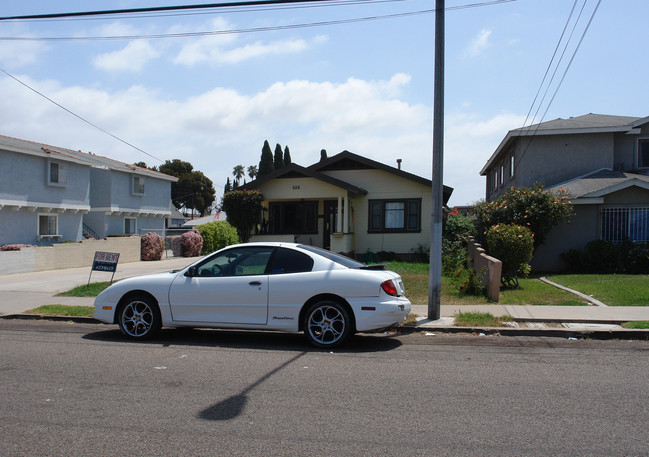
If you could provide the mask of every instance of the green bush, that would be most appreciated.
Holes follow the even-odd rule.
[[[572,249],[565,253],[561,254],[561,258],[566,262],[568,271],[576,273],[625,274],[649,274],[649,244],[635,243],[627,239],[619,244],[600,240],[590,242],[581,250]]]
[[[490,228],[487,232],[487,250],[488,254],[502,261],[502,281],[505,286],[510,287],[518,287],[518,276],[525,277],[531,270],[529,263],[532,259],[534,246],[534,236],[530,229],[514,224],[509,225],[496,225]]]
[[[220,222],[213,222],[197,226],[196,228],[199,232],[203,240],[203,244],[201,254],[205,255],[227,246],[239,243],[239,237],[235,228],[227,222],[222,221]]]
[[[465,269],[467,267],[468,255],[467,249],[461,241],[451,241],[444,239],[442,241],[442,275],[449,277],[453,277],[457,271]]]
[[[461,241],[466,243],[469,237],[475,236],[476,232],[473,221],[467,216],[457,213],[452,213],[444,220],[442,236],[443,240],[456,241]]]
[[[460,295],[465,295],[482,296],[486,294],[486,287],[483,283],[480,277],[476,274],[472,268],[463,268],[456,271],[452,279],[452,282],[454,286],[458,291]]]
[[[261,203],[263,200],[263,195],[258,190],[240,191],[236,190],[225,193],[222,200],[223,209],[226,213],[228,223],[235,227],[242,242],[248,242],[252,231],[258,223],[261,210]]]

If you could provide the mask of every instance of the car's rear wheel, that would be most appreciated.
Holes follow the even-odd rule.
[[[351,332],[351,319],[349,313],[345,307],[339,303],[334,301],[321,301],[310,306],[305,314],[303,326],[304,332],[307,339],[310,343],[317,347],[324,348],[329,348],[334,347],[344,342]]]
[[[120,308],[118,315],[118,321],[121,332],[128,337],[134,339],[146,339],[155,335],[161,329],[161,319],[159,310],[156,303],[150,297],[143,295],[138,295],[128,298]]]

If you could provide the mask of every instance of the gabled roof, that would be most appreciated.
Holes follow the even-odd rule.
[[[399,169],[350,152],[346,150],[342,152],[324,160],[311,165],[309,169],[321,172],[326,171],[343,170],[375,169],[384,171],[395,175],[427,186],[432,187],[432,181],[428,179],[409,173]],[[447,186],[443,186],[444,200],[444,204],[447,203],[454,189]]]
[[[367,194],[366,190],[346,182],[329,176],[309,168],[305,168],[295,163],[290,164],[239,187],[239,189],[246,190],[255,189],[267,182],[274,179],[299,178],[313,178],[335,186],[356,194]]]
[[[612,193],[634,186],[649,190],[649,176],[606,169],[600,169],[583,176],[578,177],[569,181],[553,186],[549,190],[554,191],[565,190],[566,196],[572,200],[577,199],[601,198]]]
[[[527,137],[553,135],[576,134],[607,133],[631,133],[631,131],[639,126],[649,122],[649,118],[644,118],[625,116],[602,115],[589,113],[585,115],[563,119],[561,118],[521,128],[510,130],[479,173],[484,176],[487,170],[492,166],[503,150],[507,149],[518,137]]]
[[[179,179],[163,173],[129,164],[91,153],[87,153],[31,141],[14,138],[0,135],[0,149],[25,154],[80,164],[95,168],[100,168],[107,169],[129,173],[133,173],[169,181],[175,182]]]

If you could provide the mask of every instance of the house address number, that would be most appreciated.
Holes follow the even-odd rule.
[[[295,190],[299,190],[300,188],[300,186],[299,185],[296,185],[292,186],[292,189]]]

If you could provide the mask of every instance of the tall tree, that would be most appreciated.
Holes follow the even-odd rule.
[[[290,165],[292,162],[292,161],[288,145],[287,145],[284,150],[284,166]]]
[[[232,187],[231,182],[229,177],[228,176],[225,187],[224,188],[224,194],[232,190]]]
[[[243,165],[239,164],[240,165],[236,165],[233,169],[234,182],[233,187],[235,188],[239,187],[239,183],[241,178],[245,175],[245,169]]]
[[[261,157],[258,169],[258,176],[262,176],[266,175],[270,173],[274,170],[273,158],[273,154],[271,149],[267,140],[264,143],[262,150]]]
[[[250,165],[252,166],[248,166],[247,170],[248,174],[249,177],[254,180],[257,177],[258,173],[258,167],[255,165]]]
[[[178,208],[186,208],[192,210],[197,210],[201,215],[205,214],[215,200],[215,192],[212,181],[199,171],[195,171],[190,163],[177,159],[172,160],[168,160],[163,164],[159,166],[158,171],[178,178],[177,182],[171,184],[171,196],[173,204]]]
[[[325,149],[322,149],[320,153],[320,161],[327,159],[327,153]]]
[[[275,170],[282,168],[284,165],[283,156],[283,152],[280,144],[276,144],[274,155],[274,162],[273,162]]]

